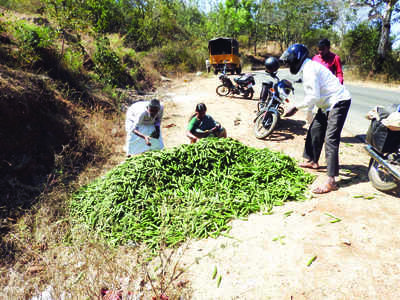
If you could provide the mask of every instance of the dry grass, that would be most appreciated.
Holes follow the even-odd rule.
[[[350,82],[353,84],[357,84],[362,86],[365,85],[378,88],[386,88],[391,89],[398,90],[400,86],[400,81],[395,81],[388,79],[388,75],[382,74],[376,74],[362,75],[355,69],[349,69],[344,71],[345,81]]]
[[[126,296],[122,299],[134,299],[139,295],[147,299],[164,294],[171,299],[189,299],[190,289],[188,282],[181,278],[184,271],[179,267],[179,261],[184,252],[164,248],[155,259],[149,259],[155,255],[136,245],[124,246],[113,248],[104,243],[84,228],[71,233],[67,204],[71,193],[75,188],[87,183],[106,172],[124,159],[123,145],[125,136],[123,119],[120,115],[111,117],[99,111],[89,115],[82,114],[79,119],[83,126],[79,133],[82,146],[95,142],[98,151],[91,164],[71,182],[66,181],[62,174],[50,176],[46,188],[35,207],[25,214],[3,240],[16,255],[14,263],[0,266],[0,287],[3,299],[21,299],[39,295],[45,290],[56,299],[100,299],[102,294],[114,292]],[[59,164],[68,164],[79,151],[66,147],[59,157]]]
[[[80,241],[74,241],[74,245],[59,245],[42,252],[27,250],[38,260],[32,260],[25,266],[24,271],[11,268],[2,274],[2,279],[8,281],[7,285],[3,287],[3,296],[7,299],[21,299],[29,296],[41,294],[44,290],[50,290],[53,298],[58,299],[92,299],[101,298],[101,291],[118,292],[133,299],[138,296],[148,299],[155,296],[168,295],[170,299],[178,299],[181,295],[184,299],[188,299],[189,289],[188,282],[180,278],[183,272],[178,266],[181,254],[174,250],[160,252],[159,257],[149,262],[147,261],[150,256],[145,249],[127,246],[116,248],[111,248],[90,236],[80,233]]]

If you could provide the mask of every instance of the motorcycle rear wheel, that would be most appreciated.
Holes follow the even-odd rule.
[[[398,185],[393,177],[389,174],[383,170],[378,162],[371,158],[370,164],[368,172],[368,177],[373,186],[378,190],[384,192],[389,192],[395,190],[398,186]]]
[[[227,87],[223,85],[219,85],[216,89],[216,93],[220,96],[226,96],[230,93],[230,89]]]
[[[255,121],[254,127],[254,131],[256,138],[261,139],[262,139],[268,136],[272,133],[276,126],[279,118],[277,114],[269,111],[265,112],[263,112],[259,114]]]

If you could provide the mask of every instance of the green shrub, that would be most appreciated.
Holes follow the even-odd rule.
[[[40,59],[40,50],[44,48],[49,48],[53,45],[55,36],[55,32],[51,28],[44,26],[38,26],[30,24],[24,21],[18,21],[14,26],[14,35],[20,50],[18,53],[18,57],[20,61],[28,63],[32,63]]]
[[[127,75],[119,58],[113,50],[111,49],[109,41],[107,37],[101,36],[96,39],[96,50],[94,54],[93,58],[95,65],[94,69],[100,80],[104,83],[118,86],[122,86],[126,84],[128,80]]]
[[[380,26],[376,24],[370,25],[367,23],[361,23],[352,30],[348,31],[344,36],[342,45],[343,53],[338,53],[342,58],[344,62],[350,65],[358,66],[361,73],[367,73],[372,70],[376,62],[377,56],[377,51],[379,42]]]
[[[6,27],[3,21],[0,19],[0,33],[4,32],[6,31]],[[4,15],[4,13],[0,12],[0,17],[3,17]]]
[[[400,80],[400,52],[398,51],[392,51],[388,53],[388,54],[383,65],[383,73],[387,75],[387,81]]]
[[[192,72],[200,69],[204,69],[204,65],[205,61],[208,55],[208,51],[200,45],[189,44],[188,42],[169,42],[169,43],[160,48],[155,50],[155,54],[157,58],[156,66],[159,70],[164,71]]]
[[[76,73],[80,73],[82,71],[83,65],[84,56],[79,52],[75,51],[71,48],[67,48],[64,52],[63,62],[64,60],[64,62],[72,72]]]

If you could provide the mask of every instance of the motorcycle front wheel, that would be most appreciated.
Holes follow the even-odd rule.
[[[216,93],[220,96],[226,96],[230,93],[230,89],[227,87],[223,85],[219,85],[216,89]]]
[[[268,136],[272,133],[276,126],[279,118],[277,114],[269,111],[265,112],[263,112],[258,115],[255,121],[254,126],[254,131],[256,138],[261,139],[262,139]]]
[[[385,171],[382,167],[378,162],[371,158],[370,164],[368,172],[368,177],[373,186],[378,190],[384,192],[389,192],[395,190],[398,186],[399,185],[395,182],[393,177]]]

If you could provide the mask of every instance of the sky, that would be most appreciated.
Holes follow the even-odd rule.
[[[393,49],[395,49],[400,48],[400,23],[393,23],[392,21],[391,28],[391,37],[392,35],[395,39],[395,41],[393,45]],[[368,16],[368,14],[369,8],[361,8],[358,12],[359,18],[362,20],[366,20]]]
[[[395,23],[391,28],[391,32],[392,34],[395,38],[396,39],[393,45],[393,49],[397,49],[400,48],[400,23]]]

